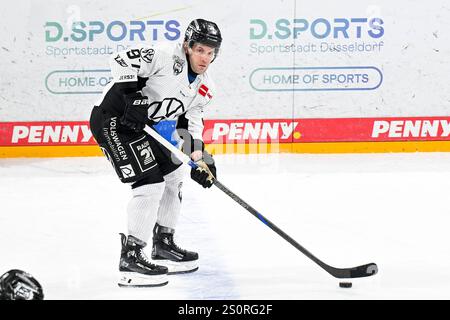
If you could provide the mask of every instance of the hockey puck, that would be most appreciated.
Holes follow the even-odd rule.
[[[339,285],[341,288],[350,288],[352,287],[352,283],[350,282],[340,282]]]

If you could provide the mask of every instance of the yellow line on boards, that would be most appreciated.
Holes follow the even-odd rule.
[[[24,146],[4,147],[0,147],[0,158],[19,158],[26,157],[41,158],[64,157],[76,157],[99,156],[103,155],[100,148],[94,145],[92,146]]]
[[[323,153],[378,153],[401,152],[450,152],[450,141],[402,141],[400,142],[344,142],[310,143],[295,143],[273,144],[211,144],[206,146],[206,149],[213,154],[227,154],[232,153],[239,154],[262,153],[275,153],[279,152],[286,153],[310,153],[314,154]]]
[[[272,144],[212,144],[206,145],[206,149],[213,154],[254,154],[259,153],[263,154],[272,153],[310,153],[314,154],[325,153],[378,153],[401,152],[450,152],[450,141],[404,141],[400,142],[350,142],[316,143],[294,143]],[[30,157],[38,158],[61,157],[78,157],[99,156],[103,155],[99,147],[95,145],[87,146],[24,146],[0,147],[0,158],[7,158]]]

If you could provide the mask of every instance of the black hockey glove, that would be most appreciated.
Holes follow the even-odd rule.
[[[205,188],[209,188],[213,185],[213,181],[217,176],[215,163],[213,158],[207,151],[203,151],[203,158],[194,162],[199,166],[196,169],[192,168],[191,171],[191,178]]]
[[[143,130],[146,124],[150,123],[148,116],[148,112],[149,106],[148,98],[137,92],[125,95],[124,96],[126,105],[125,110],[123,115],[120,119],[120,123],[125,126],[137,132],[139,132]]]

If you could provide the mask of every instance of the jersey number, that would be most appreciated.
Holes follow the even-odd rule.
[[[140,153],[141,157],[144,157],[143,162],[145,166],[149,165],[150,163],[154,161],[154,158],[150,148],[149,146],[148,148],[142,149]]]
[[[127,54],[128,58],[131,59],[135,59],[140,57],[140,50],[138,49],[133,49],[127,52]]]

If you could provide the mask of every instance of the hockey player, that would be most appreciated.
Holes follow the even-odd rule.
[[[174,233],[180,213],[182,197],[181,191],[183,178],[186,172],[167,149],[143,131],[146,124],[150,126],[167,119],[177,120],[176,128],[182,143],[183,151],[200,166],[191,170],[191,178],[206,188],[210,188],[217,173],[213,158],[205,151],[202,139],[203,123],[203,110],[211,101],[214,95],[214,87],[207,70],[218,54],[222,40],[220,31],[216,23],[197,18],[190,23],[185,33],[184,41],[171,48],[164,45],[133,48],[111,55],[110,63],[113,79],[104,90],[103,95],[91,112],[90,124],[93,135],[105,155],[112,164],[121,181],[131,185],[132,196],[127,208],[128,222],[128,235],[121,234],[120,279],[119,286],[160,286],[168,283],[167,274],[192,272],[198,269],[198,253],[179,248],[174,241]],[[144,250],[153,232],[151,260],[145,255]]]

